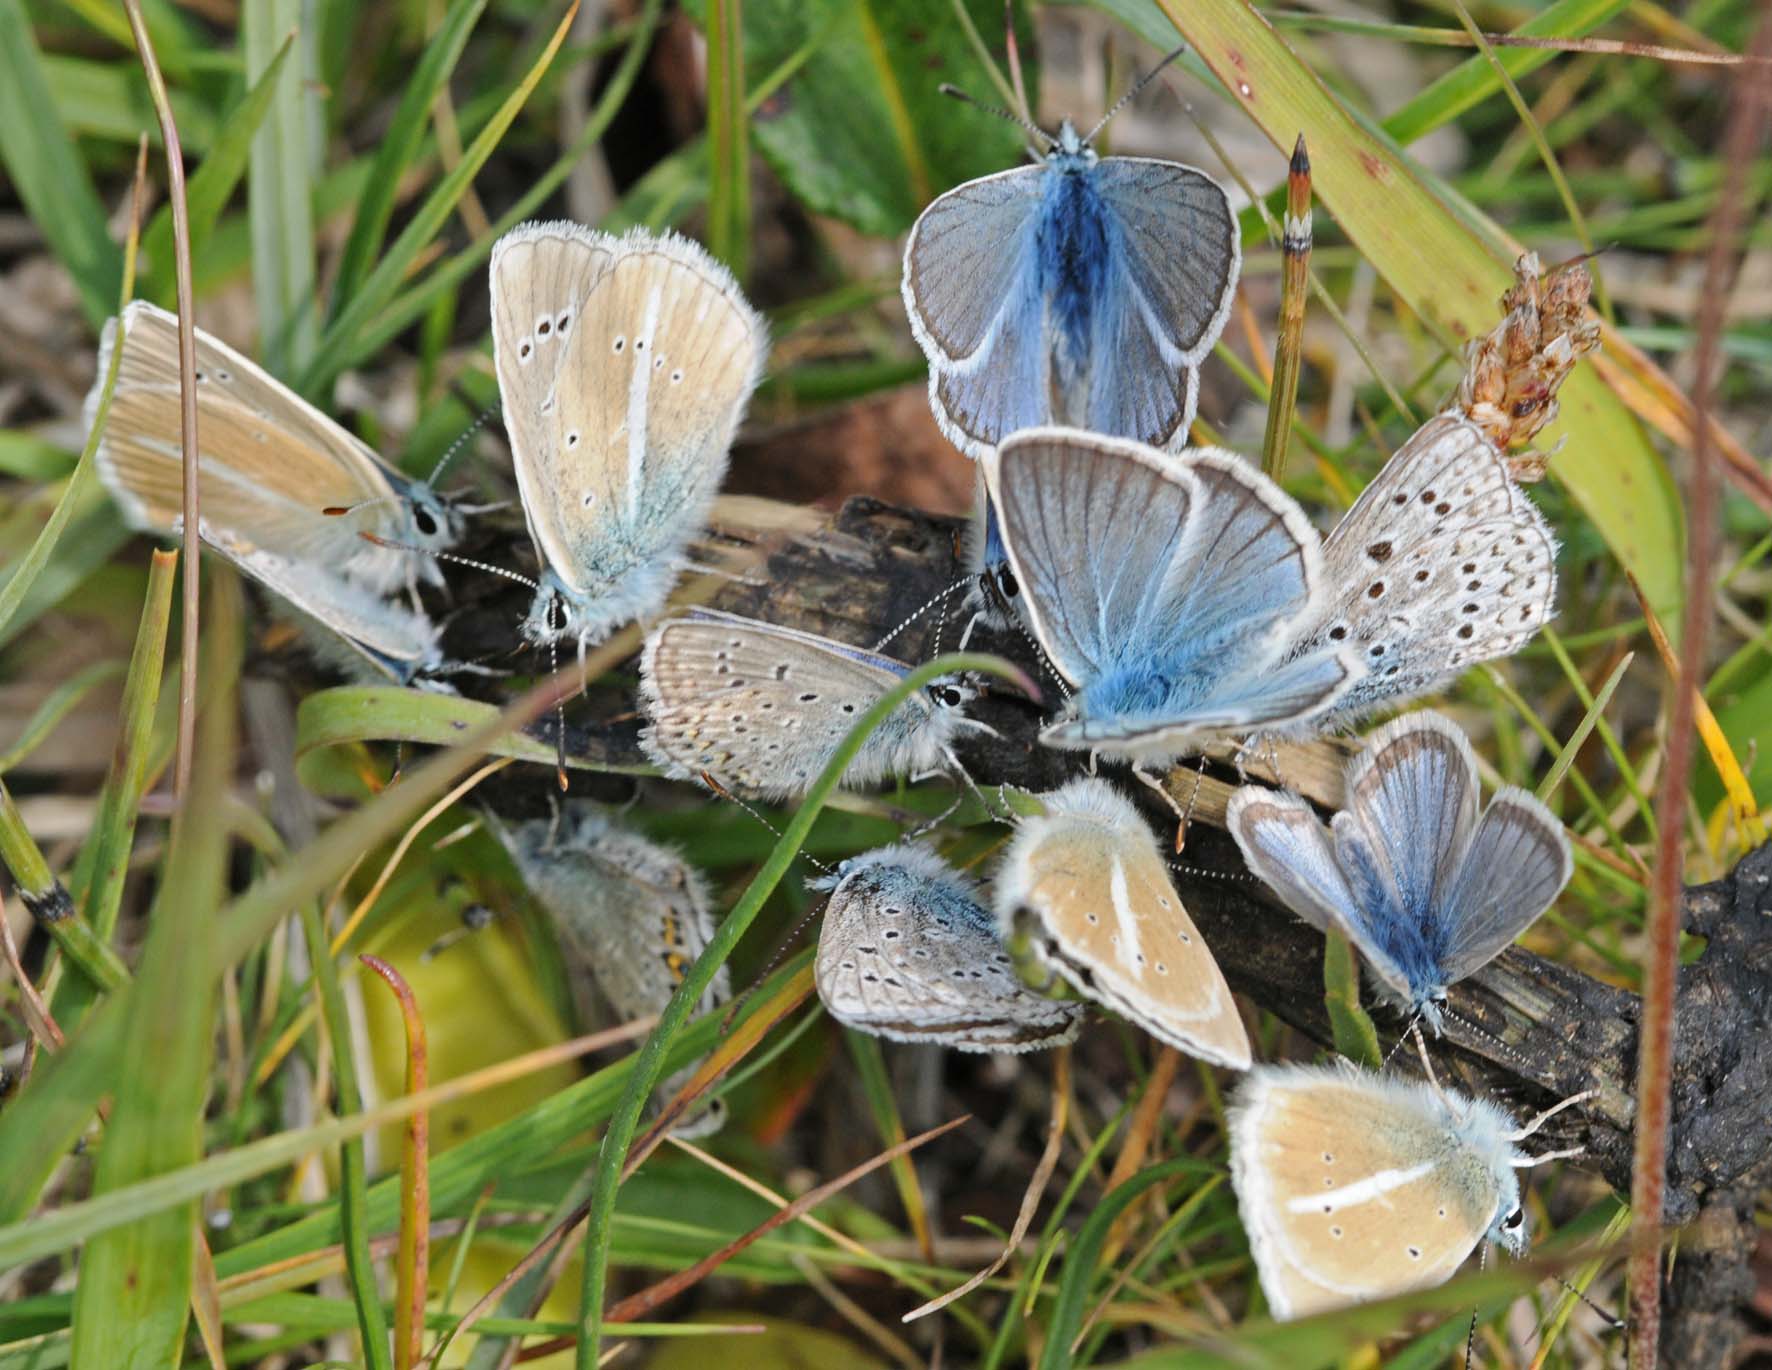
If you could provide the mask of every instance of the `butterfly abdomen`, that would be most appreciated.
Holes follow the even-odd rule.
[[[1108,220],[1090,171],[1053,168],[1047,175],[1047,188],[1036,239],[1040,278],[1051,323],[1055,389],[1062,396],[1073,391],[1084,394],[1091,362],[1090,347],[1094,321],[1102,303],[1109,261]],[[1082,416],[1054,412],[1054,422],[1078,421]]]

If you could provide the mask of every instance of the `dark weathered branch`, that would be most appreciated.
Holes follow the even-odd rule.
[[[1688,892],[1688,930],[1710,939],[1705,953],[1681,974],[1667,1214],[1671,1223],[1691,1222],[1704,1209],[1739,1267],[1752,1225],[1738,1221],[1743,1199],[1772,1178],[1772,1130],[1765,1125],[1772,1078],[1772,860],[1772,847],[1750,856],[1730,880]],[[1449,1029],[1436,1060],[1467,1089],[1503,1099],[1520,1114],[1590,1089],[1597,1097],[1553,1124],[1541,1146],[1585,1145],[1584,1163],[1621,1191],[1629,1191],[1638,997],[1515,947],[1451,993]],[[756,500],[723,507],[722,522],[703,557],[721,548],[753,557],[741,580],[717,582],[710,604],[862,645],[872,645],[959,576],[959,523],[856,498],[834,518]],[[1215,826],[1235,771],[1214,764],[1201,791],[1184,859],[1212,875],[1181,877],[1183,894],[1234,988],[1320,1042],[1331,1041],[1322,998],[1322,939],[1249,882],[1229,835]],[[1085,759],[1038,745],[1040,711],[1015,697],[981,699],[975,711],[1000,737],[967,736],[961,756],[976,780],[1046,790],[1082,771]],[[588,762],[639,763],[631,674],[598,684],[569,714],[568,752]],[[458,597],[473,600],[451,620],[449,647],[463,657],[508,658],[523,599],[492,578],[456,577]],[[1282,751],[1279,766],[1287,781],[1321,803],[1335,805],[1345,741]],[[934,613],[910,626],[892,645],[893,654],[912,662],[956,642],[966,616],[955,594],[944,617]],[[488,545],[475,551],[505,565],[523,565],[529,554],[520,523],[486,531]],[[1030,644],[1013,634],[975,638],[974,645],[1011,656],[1039,676]],[[1126,782],[1159,831],[1172,832],[1175,818],[1146,787]],[[1170,779],[1185,804],[1198,773],[1185,768]],[[1718,1312],[1705,1317],[1699,1340],[1716,1335]],[[1380,1010],[1380,1029],[1402,1024]],[[1669,1328],[1675,1342],[1689,1331]]]

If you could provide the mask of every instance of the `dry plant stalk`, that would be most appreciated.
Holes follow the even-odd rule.
[[[1578,360],[1599,348],[1602,329],[1587,309],[1593,280],[1582,258],[1543,273],[1536,253],[1526,253],[1516,263],[1516,284],[1502,296],[1503,320],[1490,333],[1466,345],[1466,370],[1452,406],[1481,427],[1501,452],[1529,440],[1556,417],[1559,407],[1555,394]],[[1516,481],[1533,482],[1543,478],[1549,454],[1528,451],[1509,459],[1509,473]]]

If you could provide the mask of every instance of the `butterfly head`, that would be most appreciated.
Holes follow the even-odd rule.
[[[1515,1257],[1523,1255],[1527,1248],[1529,1240],[1528,1226],[1524,1209],[1516,1198],[1503,1204],[1487,1234],[1489,1239]]]
[[[447,549],[459,542],[465,529],[465,514],[455,502],[428,487],[416,487],[408,493],[408,521],[411,542],[427,550]]]
[[[957,714],[978,697],[979,691],[977,686],[962,676],[941,676],[926,687],[925,694],[938,714]]]
[[[1098,157],[1089,138],[1079,133],[1071,119],[1067,118],[1062,121],[1056,137],[1052,139],[1045,156],[1046,162],[1057,170],[1071,172],[1086,170],[1096,164]]]

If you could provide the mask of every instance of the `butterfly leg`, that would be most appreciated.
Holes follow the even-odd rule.
[[[1133,776],[1156,793],[1176,816],[1178,824],[1173,850],[1177,855],[1184,850],[1187,832],[1204,777],[1206,759],[1203,753],[1199,759],[1199,764],[1192,790],[1185,806],[1178,804],[1163,782],[1162,778],[1135,764],[1131,769]],[[1092,763],[1095,756],[1091,753]]]
[[[1532,1136],[1547,1122],[1562,1111],[1588,1101],[1597,1095],[1598,1090],[1587,1090],[1567,1098],[1540,1113],[1521,1129],[1510,1136],[1509,1141],[1520,1141]],[[1537,1159],[1550,1159],[1546,1157]]]

